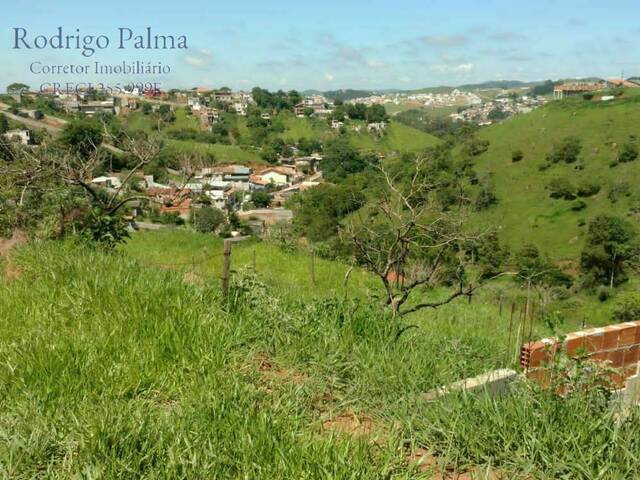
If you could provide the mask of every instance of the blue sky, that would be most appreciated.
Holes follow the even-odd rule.
[[[47,81],[160,81],[163,87],[226,86],[245,90],[257,85],[272,89],[403,88],[458,84],[498,79],[530,80],[594,75],[603,77],[640,75],[640,0],[564,0],[527,2],[492,0],[417,1],[413,0],[349,0],[316,2],[280,0],[190,1],[134,1],[113,0],[103,3],[71,1],[57,2],[35,0],[26,5],[13,1],[3,6],[3,37],[0,52],[0,86],[19,80],[34,86]],[[108,35],[113,45],[86,59],[78,50],[13,50],[13,27],[25,27],[31,36],[55,34],[58,25],[71,34],[78,27],[83,35]],[[172,73],[165,76],[36,75],[29,72],[31,62],[56,65],[129,62],[137,60],[170,65]],[[118,27],[128,27],[137,32],[148,26],[157,34],[187,36],[188,50],[160,51],[115,48]]]

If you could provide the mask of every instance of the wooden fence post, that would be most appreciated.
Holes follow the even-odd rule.
[[[227,299],[229,287],[230,266],[231,260],[231,249],[232,243],[229,239],[225,239],[224,242],[223,260],[222,281],[222,289],[224,298]]]
[[[311,256],[310,271],[312,284],[314,285],[316,284],[315,269],[315,251],[313,248],[311,251]]]

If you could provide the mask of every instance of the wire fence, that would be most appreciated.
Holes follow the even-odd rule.
[[[547,303],[531,295],[526,295],[521,291],[515,296],[504,295],[502,291],[488,291],[481,293],[483,305],[490,305],[495,308],[498,319],[503,320],[505,338],[503,347],[505,352],[504,365],[519,361],[520,346],[533,340],[535,336],[534,326],[541,323],[548,313]],[[248,262],[246,252],[243,256],[245,261],[232,260],[233,254],[232,244],[241,240],[225,241],[223,252],[206,253],[199,255],[192,255],[191,259],[174,262],[160,262],[140,260],[141,264],[147,267],[169,269],[185,275],[185,280],[196,282],[214,278],[219,279],[222,283],[223,294],[227,293],[232,274],[240,269],[247,268],[257,272],[257,249],[253,247]],[[322,277],[322,273],[328,276],[326,270],[319,274],[316,268],[316,254],[311,250],[308,254],[308,281],[314,286],[321,282],[325,285],[332,281],[334,287],[342,287],[346,290],[353,266],[343,265],[341,285],[336,285],[336,271],[331,272],[331,279]],[[274,278],[274,270],[265,268],[264,274]],[[474,303],[474,296],[468,296],[468,303]]]

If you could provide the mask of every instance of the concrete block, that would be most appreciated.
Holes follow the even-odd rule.
[[[491,396],[497,395],[505,392],[508,388],[510,384],[519,378],[519,374],[513,370],[509,369],[500,369],[489,371],[477,376],[464,379],[445,386],[439,387],[423,394],[422,398],[427,401],[432,401],[457,391],[474,392],[484,391]]]

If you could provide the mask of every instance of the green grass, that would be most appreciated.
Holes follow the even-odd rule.
[[[538,110],[481,130],[478,136],[491,142],[488,151],[476,159],[476,168],[481,176],[491,179],[496,188],[499,204],[479,217],[481,221],[501,226],[501,238],[514,247],[529,241],[556,259],[576,259],[584,243],[587,226],[579,226],[579,220],[587,221],[597,214],[612,213],[625,217],[636,192],[629,198],[623,198],[614,204],[606,197],[612,183],[623,180],[634,186],[640,181],[640,160],[612,168],[608,165],[616,156],[615,145],[621,145],[632,135],[640,136],[640,92],[628,91],[624,97],[609,103],[585,102],[581,98],[552,103]],[[580,212],[571,211],[571,201],[551,199],[545,188],[552,178],[565,175],[575,183],[589,179],[601,184],[601,191],[593,197],[584,199],[588,207]],[[558,164],[545,171],[538,171],[552,145],[570,134],[581,138],[583,146],[580,158],[585,167],[583,171],[574,170],[575,165]],[[518,148],[524,152],[524,160],[515,164],[511,162],[511,153]]]
[[[429,134],[395,121],[391,121],[385,135],[379,138],[366,132],[366,125],[363,125],[363,133],[358,134],[350,131],[352,144],[357,148],[364,150],[375,151],[385,153],[392,153],[417,152],[437,144],[440,141],[435,137]]]
[[[484,472],[496,469],[511,478],[631,478],[640,452],[638,423],[619,423],[597,405],[557,399],[523,388],[498,401],[455,395],[431,404],[420,400],[420,394],[439,385],[506,364],[504,321],[483,305],[458,303],[424,317],[410,319],[417,327],[396,338],[397,327],[371,300],[345,299],[323,283],[310,290],[296,256],[281,257],[264,245],[254,245],[266,254],[255,275],[235,273],[229,302],[223,309],[217,280],[203,274],[201,282],[185,281],[183,271],[146,265],[152,261],[181,263],[176,244],[182,240],[185,250],[218,245],[209,237],[194,235],[190,241],[183,232],[162,232],[136,236],[123,252],[107,254],[65,242],[41,242],[20,248],[10,262],[21,274],[17,280],[0,279],[0,377],[3,387],[0,399],[0,472],[7,478],[411,478],[420,477],[406,456],[407,449],[419,445],[436,454],[440,465],[462,470],[482,464]],[[340,434],[328,428],[328,420],[355,415],[372,428],[367,435]],[[294,274],[280,287],[267,265],[288,260]],[[318,276],[338,280],[342,272],[318,264]],[[236,248],[231,262],[250,252],[254,244]],[[366,280],[354,282],[354,289],[367,290]]]
[[[264,162],[260,157],[258,152],[248,150],[235,145],[213,144],[204,143],[182,140],[166,139],[165,144],[165,148],[171,152],[179,153],[184,152],[212,153],[215,156],[217,163],[258,164],[263,164]]]

